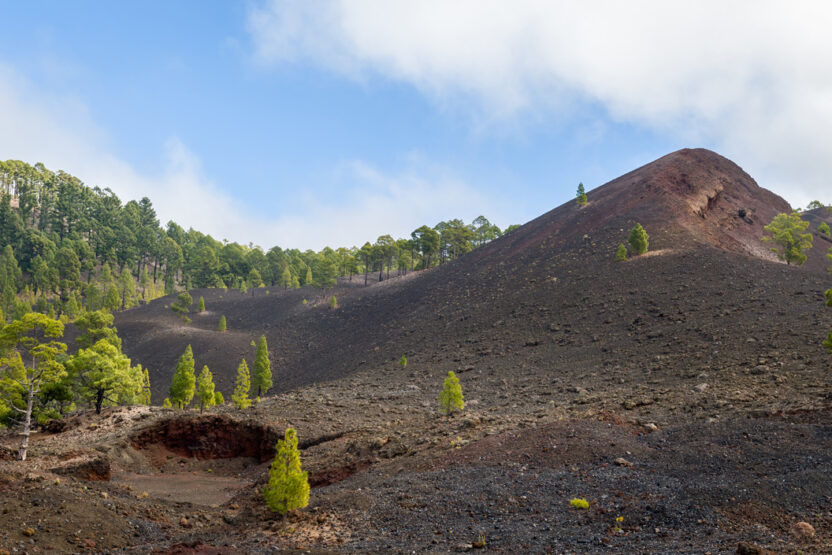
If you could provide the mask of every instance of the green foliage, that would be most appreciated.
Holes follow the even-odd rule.
[[[574,498],[570,500],[570,505],[575,508],[580,509],[589,509],[589,504],[587,500],[582,498]]]
[[[255,268],[251,268],[249,272],[247,277],[247,281],[250,287],[257,288],[263,286],[263,282],[262,277],[259,271]]]
[[[627,259],[627,249],[625,245],[624,244],[620,244],[617,249],[615,257],[616,262],[617,261],[626,261]]]
[[[298,288],[303,284],[329,289],[339,277],[359,273],[386,272],[428,268],[459,256],[502,235],[498,228],[481,215],[468,225],[458,219],[420,227],[407,238],[399,239],[383,234],[374,246],[367,243],[368,248],[325,248],[319,252],[273,247],[265,251],[258,246],[223,242],[197,231],[184,229],[173,221],[161,227],[149,198],[123,203],[109,188],[88,188],[77,177],[12,160],[0,163],[0,242],[0,307],[7,316],[22,317],[36,300],[23,298],[23,287],[49,302],[38,309],[48,311],[50,304],[71,319],[84,311],[105,309],[112,312],[135,305],[140,299],[149,302],[161,294],[174,294],[178,288],[234,286],[240,288],[277,286]]]
[[[172,408],[172,404],[170,398],[165,398],[161,406],[163,407],[161,408]]]
[[[151,387],[148,368],[142,369],[141,365],[136,365],[142,372],[143,377],[142,384],[142,390],[139,401],[141,405],[151,406]]]
[[[577,190],[576,197],[576,203],[580,206],[584,206],[587,204],[588,200],[583,184],[579,183]]]
[[[308,506],[310,487],[308,481],[308,473],[301,469],[300,453],[296,431],[292,428],[287,428],[283,440],[278,440],[275,457],[269,471],[269,480],[263,491],[267,507],[271,510],[284,515],[290,511]]]
[[[129,268],[125,268],[120,274],[117,281],[117,286],[120,298],[121,305],[121,309],[131,308],[137,304],[137,295],[136,282]]]
[[[329,307],[332,311],[338,308],[338,304],[337,299],[335,295],[330,296]]]
[[[170,399],[177,408],[181,409],[186,407],[191,401],[194,395],[195,390],[194,359],[192,349],[189,344],[179,360],[169,390]]]
[[[402,354],[401,359],[400,357],[399,363],[402,368],[406,368],[407,364],[407,359],[405,355],[406,354]]]
[[[820,222],[822,223],[818,225],[818,232],[827,236],[830,236],[830,226],[825,222]]]
[[[84,348],[89,348],[103,338],[118,349],[122,349],[122,343],[117,334],[117,330],[113,327],[114,317],[104,310],[87,312],[75,320],[75,325],[81,333],[75,340],[79,347]]]
[[[104,307],[108,310],[112,312],[117,311],[121,305],[121,299],[116,285],[111,283],[107,288],[104,298]]]
[[[649,236],[640,223],[637,223],[631,230],[628,241],[631,247],[631,249],[634,255],[641,255],[647,253],[649,246]]]
[[[179,294],[176,301],[170,305],[171,310],[179,314],[181,318],[185,319],[188,312],[193,303],[193,299],[189,293],[186,291]]]
[[[67,362],[67,367],[82,396],[94,402],[96,413],[100,414],[102,406],[106,403],[117,404],[121,401],[137,400],[141,395],[144,377],[140,367],[131,367],[131,361],[119,349],[106,339],[101,339],[88,348],[83,348]]]
[[[789,214],[784,213],[778,214],[770,224],[763,228],[770,235],[763,237],[763,241],[778,244],[782,251],[776,247],[772,248],[779,258],[790,264],[802,265],[807,257],[802,251],[812,248],[812,233],[806,233],[809,223],[802,220],[799,213],[793,212]]]
[[[207,365],[202,368],[202,370],[196,381],[196,396],[198,400],[200,411],[201,413],[205,408],[209,408],[215,404],[215,386],[213,382],[212,374]]]
[[[252,389],[258,397],[266,394],[273,384],[272,379],[272,375],[267,342],[265,335],[261,335],[258,342],[252,380]]]
[[[219,320],[218,327],[218,331],[223,332],[227,330],[226,317],[223,315],[221,315]]]
[[[198,306],[197,311],[201,313],[205,311],[206,310],[205,303],[203,296],[200,296],[198,302]]]
[[[238,409],[245,409],[251,406],[251,399],[249,398],[250,386],[251,386],[249,369],[244,358],[238,368],[235,384],[235,388],[232,394],[232,401]]]
[[[223,394],[219,391],[215,391],[214,405],[221,406],[225,404],[225,402]]]
[[[13,321],[0,330],[0,396],[5,400],[5,404],[23,414],[22,438],[19,453],[20,460],[26,460],[32,413],[35,397],[43,386],[63,379],[66,374],[65,368],[58,358],[68,350],[66,344],[54,340],[63,337],[63,324],[42,314],[36,313],[28,313],[19,320]],[[15,401],[23,401],[25,408],[20,408]],[[23,360],[22,354],[26,354],[26,364]]]
[[[817,200],[814,200],[809,203],[808,204],[806,210],[812,210],[822,208],[826,205]]]
[[[439,396],[439,402],[442,412],[449,415],[458,410],[460,411],[464,409],[464,401],[460,383],[457,377],[453,371],[449,371],[447,376],[444,381],[442,390]]]

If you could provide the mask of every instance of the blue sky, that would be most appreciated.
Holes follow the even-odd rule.
[[[716,4],[686,11],[684,19],[665,3],[637,3],[617,14],[617,3],[560,4],[555,2],[390,2],[200,2],[0,1],[0,18],[10,23],[0,35],[0,159],[18,158],[75,174],[91,185],[109,186],[125,200],[149,195],[164,223],[170,218],[223,239],[300,248],[361,244],[386,233],[404,237],[417,226],[456,217],[469,221],[481,213],[502,227],[527,221],[573,197],[579,180],[590,189],[675,149],[703,145],[733,158],[760,182],[797,206],[815,198],[832,202],[828,184],[832,120],[829,47],[822,31],[830,22],[828,11],[776,12],[750,17],[737,4]],[[724,11],[721,23],[707,15],[717,5]],[[645,12],[667,27],[641,23]]]

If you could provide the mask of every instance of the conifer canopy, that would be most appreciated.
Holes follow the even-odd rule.
[[[439,396],[439,402],[441,410],[445,413],[449,415],[455,411],[464,409],[464,401],[460,383],[458,379],[453,371],[449,371],[447,376],[444,381],[443,388]]]
[[[284,515],[288,512],[308,505],[310,488],[308,481],[308,473],[301,470],[301,464],[296,431],[292,428],[287,428],[283,441],[278,439],[275,458],[270,468],[269,475],[269,482],[264,488],[263,492],[267,506],[270,510],[278,512]]]

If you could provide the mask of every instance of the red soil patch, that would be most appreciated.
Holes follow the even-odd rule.
[[[364,460],[354,462],[340,467],[324,470],[314,474],[309,477],[309,482],[311,487],[321,487],[330,485],[342,481],[359,472],[365,470],[373,464],[369,461]]]
[[[272,458],[279,435],[269,427],[247,422],[241,422],[225,416],[214,415],[196,418],[190,417],[171,418],[142,431],[132,437],[132,444],[135,449],[149,453],[152,461],[159,458],[152,455],[161,447],[180,456],[199,459],[251,458],[264,462]]]

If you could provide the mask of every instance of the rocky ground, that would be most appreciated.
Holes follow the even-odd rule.
[[[154,408],[110,409],[100,416],[86,413],[70,418],[64,431],[36,435],[28,462],[2,461],[0,546],[10,551],[208,552],[268,552],[278,549],[350,551],[467,551],[484,539],[487,550],[510,552],[726,552],[744,541],[779,552],[821,552],[830,548],[829,501],[832,494],[832,412],[811,396],[790,401],[807,409],[785,412],[766,395],[747,390],[754,408],[736,409],[732,390],[719,384],[699,393],[683,380],[674,393],[631,405],[633,396],[626,386],[615,396],[543,386],[544,375],[534,372],[517,379],[498,378],[474,369],[460,376],[468,401],[465,412],[450,418],[437,414],[438,375],[422,381],[407,371],[387,369],[383,386],[377,368],[337,382],[319,384],[271,397],[246,412],[224,407],[203,414]],[[309,507],[284,523],[265,509],[259,491],[265,480],[273,442],[290,425],[297,428],[313,488]],[[709,399],[675,417],[676,396]],[[575,497],[588,500],[589,510],[574,509],[568,502]],[[12,449],[16,438],[6,435],[1,444]],[[828,392],[826,384],[814,382],[815,392]],[[802,522],[815,530],[803,533]]]

